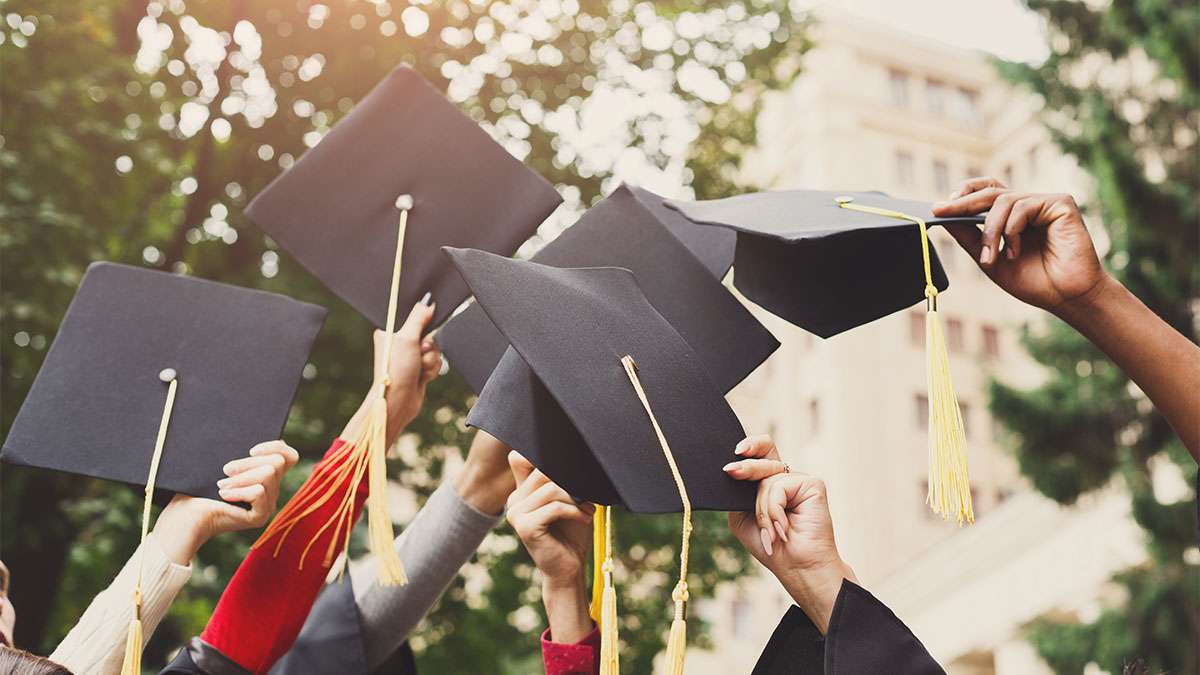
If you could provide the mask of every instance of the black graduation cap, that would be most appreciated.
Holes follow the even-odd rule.
[[[648,299],[695,350],[720,389],[725,393],[747,376],[778,347],[778,343],[717,280],[728,271],[733,255],[734,234],[724,229],[697,225],[663,205],[663,198],[643,189],[624,185],[586,212],[580,219],[531,258],[536,262],[557,267],[619,266],[633,272]],[[438,331],[437,339],[454,369],[462,374],[473,390],[481,393],[509,344],[477,303],[452,318]]]
[[[224,477],[223,466],[258,443],[279,438],[312,344],[326,315],[323,308],[274,294],[120,264],[96,263],[89,267],[0,452],[4,462],[63,471],[141,486],[146,485],[169,390],[175,389],[155,484],[162,491],[219,499],[215,482]]]
[[[407,212],[397,306],[411,308],[428,290],[438,306],[431,327],[440,324],[469,296],[466,286],[437,250],[442,246],[468,246],[510,256],[562,201],[550,183],[523,165],[410,67],[397,67],[315,146],[254,199],[245,214],[317,277],[378,327],[385,328],[401,214]]]
[[[501,363],[524,360],[544,389],[530,389],[542,401],[556,400],[583,442],[553,448],[554,458],[581,461],[590,454],[601,472],[560,474],[552,469],[546,473],[576,498],[624,506],[633,511],[649,513],[679,512],[682,504],[659,440],[622,364],[624,356],[632,356],[649,402],[671,448],[696,509],[740,510],[753,509],[754,486],[729,478],[721,468],[736,457],[732,450],[746,434],[698,354],[642,293],[632,271],[620,268],[562,268],[504,258],[474,250],[446,249],[481,305],[512,346]],[[492,390],[489,384],[476,407],[509,405],[512,392]],[[506,438],[477,419],[477,425],[508,443]]]
[[[773,313],[821,337],[829,337],[910,306],[926,297],[926,280],[922,273],[922,237],[918,224],[897,214],[923,219],[928,226],[952,222],[982,222],[982,216],[935,218],[928,203],[897,199],[878,192],[837,192],[806,190],[789,190],[752,193],[718,200],[688,202],[670,199],[665,203],[695,222],[731,228],[737,232],[734,284],[745,296]],[[938,292],[946,289],[949,283],[935,250],[929,247],[931,278]],[[870,211],[848,208],[844,205],[867,207]]]

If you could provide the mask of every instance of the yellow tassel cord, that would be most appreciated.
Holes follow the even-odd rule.
[[[603,573],[603,567],[605,555],[605,549],[607,518],[606,514],[608,507],[596,503],[593,518],[593,574],[592,595],[589,610],[589,615],[602,629],[601,618],[601,608],[604,578]]]
[[[603,556],[601,567],[603,586],[601,597],[600,618],[599,623],[601,636],[600,655],[600,675],[619,675],[619,643],[616,592],[613,582],[614,564],[612,558],[612,538],[613,534],[612,517],[612,506],[608,507],[597,507],[604,510],[603,525]]]
[[[387,509],[386,445],[388,367],[395,328],[402,255],[409,209],[401,208],[386,324],[383,353],[371,390],[367,419],[355,436],[319,464],[310,478],[280,512],[252,547],[258,549],[278,534],[274,554],[278,554],[284,540],[298,523],[328,502],[341,486],[349,484],[334,512],[312,537],[301,555],[298,565],[302,569],[310,549],[325,532],[332,528],[335,534],[330,540],[322,559],[323,566],[330,567],[337,559],[339,567],[333,574],[340,578],[347,560],[355,497],[363,476],[367,476],[369,491],[367,499],[369,549],[379,562],[377,581],[386,587],[407,584],[407,576],[394,546],[394,531]]]
[[[166,369],[160,373],[160,379],[168,383],[168,389],[145,488],[142,518],[140,545],[143,545],[148,535],[153,494],[168,427],[176,395],[178,381],[174,370]],[[133,616],[128,630],[121,675],[140,675],[143,643],[143,634],[141,618],[142,602],[141,586],[144,569],[144,554],[139,551],[138,575],[133,594]]]
[[[964,425],[952,382],[945,340],[940,319],[937,312],[937,290],[932,279],[930,248],[926,223],[923,219],[896,211],[852,203],[852,197],[839,197],[836,202],[842,208],[909,221],[918,225],[921,241],[927,308],[926,327],[927,375],[929,410],[929,470],[927,504],[944,519],[955,518],[959,524],[974,522],[967,456]]]
[[[689,595],[687,580],[690,536],[693,528],[691,515],[692,509],[685,485],[670,447],[652,410],[637,373],[637,367],[632,357],[627,355],[620,360],[650,420],[671,471],[679,493],[683,509],[682,539],[680,553],[680,572],[679,579],[672,593],[674,604],[674,617],[668,638],[666,654],[667,672],[671,675],[682,675],[686,646],[686,617],[685,610]]]

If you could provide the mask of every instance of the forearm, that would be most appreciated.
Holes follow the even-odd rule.
[[[1172,426],[1194,458],[1200,461],[1200,348],[1170,326],[1116,280],[1108,275],[1087,295],[1057,309],[1056,314],[1095,344],[1111,358],[1149,398]]]
[[[396,540],[396,547],[409,575],[409,583],[404,586],[382,586],[376,580],[378,562],[373,556],[360,565],[352,565],[350,571],[355,598],[363,628],[364,646],[369,668],[376,668],[390,657],[437,601],[465,563],[471,558],[486,535],[499,522],[499,516],[482,512],[466,502],[450,485],[444,483],[431,496],[412,522]]]
[[[595,628],[589,613],[590,599],[581,573],[570,579],[543,579],[542,588],[543,602],[546,610],[551,639],[557,643],[576,643],[587,637]]]

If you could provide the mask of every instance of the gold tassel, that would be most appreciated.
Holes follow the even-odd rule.
[[[666,438],[654,414],[638,376],[636,364],[631,356],[625,355],[621,361],[639,399],[648,415],[677,487],[683,510],[682,537],[680,553],[680,570],[679,579],[672,593],[674,604],[674,616],[667,643],[666,661],[669,675],[682,675],[686,646],[686,623],[685,606],[689,598],[688,584],[687,584],[690,538],[693,527],[691,515],[692,508],[687,491],[673,454]]]
[[[959,524],[974,522],[974,518],[970,486],[964,426],[959,405],[951,379],[948,356],[942,327],[937,312],[937,290],[932,278],[930,248],[926,223],[923,219],[896,211],[876,207],[854,204],[852,197],[837,197],[836,201],[839,207],[912,222],[918,225],[921,242],[927,306],[926,332],[927,379],[929,414],[929,466],[927,504],[944,519],[955,518]]]
[[[612,507],[599,507],[604,509],[603,528],[603,559],[601,565],[603,587],[601,597],[600,619],[599,623],[601,636],[600,653],[600,675],[619,675],[619,647],[617,601],[613,578],[614,564],[612,558]]]
[[[123,662],[120,675],[141,675],[141,660],[143,636],[141,617],[141,601],[140,590],[135,589],[134,594],[135,613],[128,630]]]
[[[929,306],[926,319],[927,368],[930,442],[929,447],[929,470],[927,504],[944,519],[955,518],[959,524],[975,522],[970,488],[964,424],[950,375],[948,357],[942,325],[936,309],[936,290],[927,293]]]
[[[157,475],[178,386],[177,372],[171,368],[165,368],[159,374],[159,379],[169,385],[161,418],[144,493],[141,534],[139,548],[138,575],[136,579],[133,594],[134,613],[128,630],[121,675],[140,675],[143,637],[141,617],[142,604],[141,587],[144,568],[144,552],[142,548],[148,535],[150,515]]]
[[[606,511],[608,507],[596,503],[593,518],[593,572],[592,595],[588,613],[602,630],[603,626],[601,615],[604,578],[603,568],[605,552],[604,546],[606,527]]]
[[[676,586],[672,594],[675,609],[666,648],[666,659],[667,671],[669,675],[682,675],[686,648],[686,629],[685,606],[689,596],[686,582],[681,579]]]
[[[355,497],[365,472],[370,492],[367,498],[368,540],[369,550],[379,560],[378,582],[384,586],[407,585],[407,576],[394,545],[394,530],[387,509],[386,491],[387,413],[386,393],[389,382],[387,375],[396,320],[399,285],[408,214],[413,198],[402,194],[395,202],[400,212],[397,242],[393,265],[383,353],[371,392],[367,419],[355,437],[318,464],[310,478],[281,510],[251,548],[258,548],[279,534],[275,550],[277,556],[285,537],[298,522],[324,505],[342,485],[349,485],[335,511],[313,535],[297,564],[302,569],[309,550],[326,530],[333,528],[334,534],[323,556],[323,564],[328,567],[338,561],[334,576],[340,578],[347,560]],[[342,555],[336,555],[340,546]]]

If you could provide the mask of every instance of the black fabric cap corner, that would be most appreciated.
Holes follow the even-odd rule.
[[[734,285],[751,300],[780,317],[822,337],[829,337],[923,301],[925,288],[919,227],[909,221],[842,208],[836,203],[839,197],[851,197],[856,204],[893,210],[925,219],[929,226],[953,222],[982,222],[982,217],[934,218],[927,203],[896,199],[879,192],[847,192],[790,190],[752,193],[724,199],[693,202],[669,200],[665,203],[695,222],[736,230],[737,244],[734,265]],[[941,291],[949,287],[946,275],[931,243],[931,268],[935,286]]]
[[[547,470],[547,474],[578,499],[604,502],[619,496],[618,504],[636,512],[679,512],[681,502],[669,468],[648,417],[621,363],[622,356],[632,355],[651,406],[669,442],[695,509],[751,510],[756,486],[731,479],[721,467],[736,457],[732,451],[745,432],[699,358],[669,322],[649,303],[630,270],[615,268],[561,268],[504,258],[479,251],[446,249],[481,305],[570,420],[587,446],[571,445],[544,449],[575,458],[591,452],[601,472],[568,476]],[[546,471],[542,458],[527,456],[533,463]]]
[[[523,165],[410,67],[399,66],[379,84],[313,148],[255,197],[245,214],[336,293],[380,328],[385,324],[400,213],[395,202],[402,195],[412,196],[403,253],[398,307],[411,308],[428,290],[438,306],[432,325],[439,325],[469,296],[468,289],[438,250],[443,246],[469,246],[510,256],[562,201],[558,194],[546,180]]]
[[[645,295],[696,352],[719,388],[727,393],[778,348],[779,343],[718,280],[728,270],[734,236],[731,231],[694,224],[663,205],[660,197],[642,189],[622,185],[531,258],[534,262],[557,267],[618,266],[632,271]],[[474,391],[481,393],[509,344],[476,302],[452,319],[438,331],[437,339],[455,371],[461,373]]]
[[[157,479],[160,494],[176,492],[216,499],[224,464],[245,454],[254,444],[279,438],[313,342],[325,317],[325,309],[275,294],[113,263],[95,263],[88,269],[0,452],[4,462],[63,471],[141,486],[146,482],[168,388],[159,375],[165,367],[176,370],[178,386]]]

